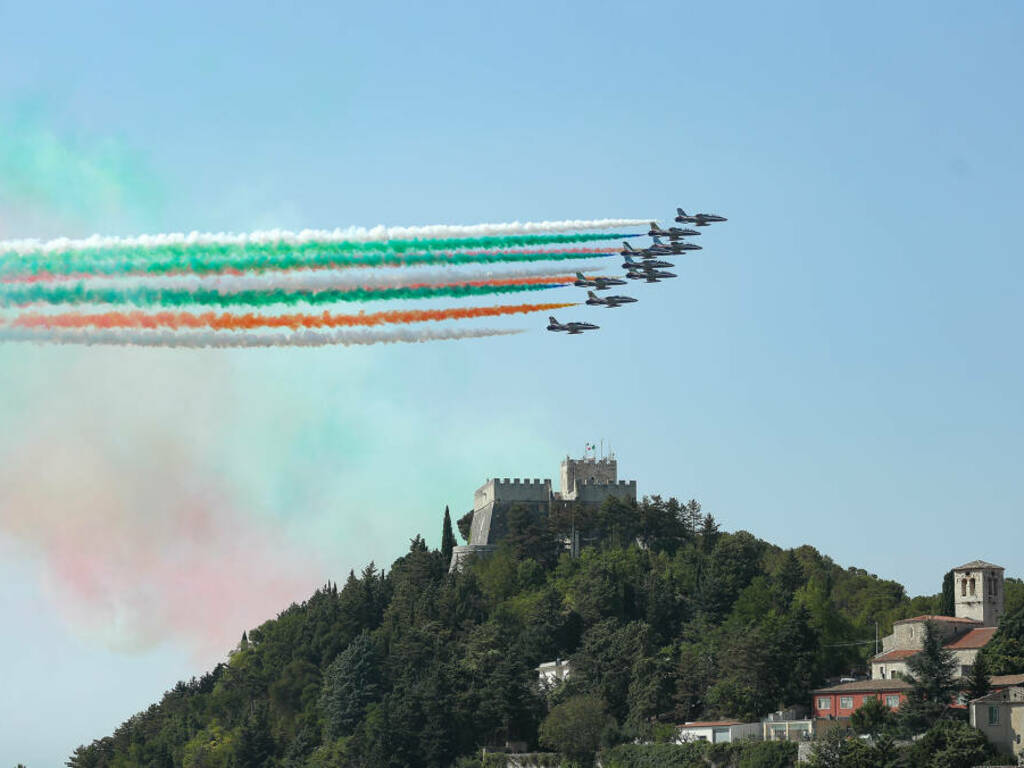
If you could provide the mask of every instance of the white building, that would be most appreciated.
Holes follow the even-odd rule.
[[[571,664],[569,660],[556,659],[555,661],[545,662],[539,665],[536,670],[540,684],[544,688],[550,688],[556,686],[567,678],[571,672]]]
[[[762,723],[743,723],[733,720],[723,721],[695,721],[686,723],[678,727],[677,743],[684,743],[698,741],[704,741],[712,743],[729,743],[746,739],[753,740],[762,740]]]

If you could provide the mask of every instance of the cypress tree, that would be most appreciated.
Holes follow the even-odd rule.
[[[449,563],[451,559],[453,549],[456,543],[454,535],[448,506],[446,505],[445,509],[442,534],[441,543],[441,551],[445,564]]]
[[[954,577],[953,570],[949,570],[945,575],[943,579],[939,610],[939,615],[948,616],[955,616]]]

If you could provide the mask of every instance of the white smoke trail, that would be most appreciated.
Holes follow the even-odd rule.
[[[0,253],[20,254],[62,252],[91,249],[128,248],[151,248],[169,246],[237,245],[282,243],[295,246],[307,243],[363,242],[414,239],[462,238],[537,234],[610,229],[647,225],[651,219],[621,219],[570,220],[529,222],[488,223],[472,225],[435,225],[404,227],[353,227],[328,230],[306,229],[299,232],[280,229],[256,231],[249,233],[167,233],[127,237],[94,235],[83,239],[59,238],[47,241],[24,239],[0,241]]]
[[[369,289],[406,287],[414,285],[482,281],[486,280],[558,276],[580,272],[591,273],[605,269],[608,263],[594,262],[563,262],[542,266],[535,262],[521,265],[496,264],[486,269],[451,266],[411,267],[399,270],[386,268],[358,269],[278,271],[237,275],[153,275],[122,277],[107,276],[75,280],[93,290],[136,288],[197,291],[212,290],[227,294],[258,290],[306,291],[365,288]]]
[[[33,330],[14,328],[0,328],[0,342],[29,342],[38,343],[181,348],[241,348],[342,346],[396,343],[414,343],[444,340],[452,340],[517,334],[523,331],[514,329],[430,328],[404,327],[389,331],[371,330],[303,331],[282,334],[270,333],[244,333],[209,331],[190,332],[97,330],[93,331]]]

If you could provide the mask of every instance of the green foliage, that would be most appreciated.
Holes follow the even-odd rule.
[[[979,698],[988,694],[991,690],[991,681],[986,653],[983,651],[976,656],[975,661],[970,672],[963,682],[966,693],[969,699]]]
[[[711,745],[705,742],[696,742],[684,744],[623,744],[601,753],[602,766],[609,768],[788,768],[796,763],[797,744],[792,742],[741,741],[736,743]]]
[[[980,731],[961,721],[944,720],[936,723],[909,751],[909,759],[914,768],[970,768],[984,763],[996,753]]]
[[[462,538],[465,543],[469,543],[473,517],[473,511],[471,511],[462,516],[457,522],[457,527]]]
[[[940,607],[936,614],[944,616],[955,616],[955,607],[954,574],[951,569],[944,576],[942,584]]]
[[[859,739],[851,737],[851,732],[844,728],[834,728],[823,734],[825,735],[814,743],[808,763],[809,768],[879,768],[873,760],[874,756],[870,747]]]
[[[939,720],[948,709],[959,687],[956,677],[956,665],[953,652],[943,646],[941,635],[933,622],[927,621],[924,626],[925,633],[921,652],[908,659],[905,679],[913,686],[899,710],[899,719],[903,728],[910,733],[919,733],[928,729]]]
[[[161,701],[123,723],[113,734],[74,751],[69,768],[154,768],[271,766],[289,768],[448,768],[461,759],[478,762],[481,748],[502,748],[507,742],[552,742],[585,763],[597,748],[638,739],[667,742],[675,736],[674,723],[714,716],[750,719],[780,707],[809,701],[809,690],[865,661],[869,647],[843,644],[870,636],[877,620],[883,630],[913,607],[901,587],[854,568],[842,568],[808,546],[784,551],[745,532],[728,533],[697,503],[652,497],[635,504],[612,500],[594,511],[560,504],[547,521],[521,509],[509,518],[509,535],[493,557],[478,559],[451,576],[444,550],[451,519],[442,527],[442,549],[431,551],[418,535],[386,574],[371,563],[359,573],[350,572],[341,590],[331,583],[247,633],[229,659],[200,678],[177,684]],[[776,767],[782,744],[717,746],[706,755],[729,768]],[[536,683],[535,666],[557,658],[570,660],[573,670],[566,682],[544,693]],[[576,560],[557,548],[574,523],[589,543]],[[650,761],[691,749],[663,743],[635,758]],[[605,752],[624,761],[631,747]],[[458,521],[465,538],[472,518]]]
[[[443,521],[441,543],[441,551],[442,557],[445,563],[449,563],[451,559],[453,549],[456,544],[452,526],[449,508],[446,505]]]
[[[850,718],[850,726],[855,734],[862,735],[877,736],[884,733],[890,733],[895,729],[896,719],[892,710],[876,697],[867,700],[856,710],[852,714]]]
[[[570,758],[585,764],[589,764],[601,743],[603,736],[607,730],[615,727],[615,720],[608,712],[604,701],[596,696],[590,695],[582,695],[571,698],[554,707],[540,725],[539,734],[541,744],[549,747]]]
[[[367,706],[380,700],[383,677],[377,644],[370,632],[364,631],[328,666],[324,676],[323,688],[319,703],[326,738],[332,741],[341,737],[351,735],[363,717]]]
[[[1005,613],[1000,622],[999,627],[992,639],[986,646],[983,651],[990,674],[998,675],[1018,673],[1024,671],[1024,604],[1015,613]]]

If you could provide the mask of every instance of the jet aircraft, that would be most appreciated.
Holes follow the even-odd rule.
[[[564,331],[572,335],[580,334],[587,330],[595,330],[599,328],[597,325],[583,322],[577,322],[559,323],[554,316],[549,316],[549,323],[547,327],[548,331],[560,332]]]
[[[624,241],[624,248],[619,254],[625,257],[637,257],[643,259],[651,259],[658,255],[664,255],[670,252],[664,244],[657,248],[652,246],[644,249],[634,249],[629,243]]]
[[[644,280],[651,283],[657,283],[662,279],[675,278],[676,274],[655,269],[646,270],[634,269],[630,269],[625,276],[629,279],[638,280]]]
[[[613,295],[605,297],[599,297],[592,291],[588,291],[588,299],[585,304],[592,306],[604,306],[608,308],[615,308],[620,306],[625,303],[637,302],[637,298],[620,295]]]
[[[666,230],[661,228],[656,222],[652,221],[650,230],[647,235],[654,237],[666,237],[673,241],[688,236],[699,236],[701,232],[691,229],[687,229],[676,227],[671,227]]]
[[[625,255],[625,260],[622,265],[623,269],[631,270],[635,269],[644,270],[673,267],[674,263],[652,259],[646,259],[643,261],[633,261],[629,255]]]
[[[653,253],[680,253],[687,250],[701,250],[702,246],[693,243],[678,241],[672,241],[668,243],[662,242],[658,236],[652,236],[653,243],[648,249]]]
[[[588,278],[584,276],[580,271],[575,274],[577,278],[573,284],[578,287],[591,287],[597,290],[605,290],[614,285],[626,285],[625,281],[615,278],[597,276]]]
[[[711,223],[728,221],[725,217],[712,214],[700,213],[689,215],[681,208],[677,208],[677,214],[675,221],[681,223],[692,223],[699,227],[707,226]]]

